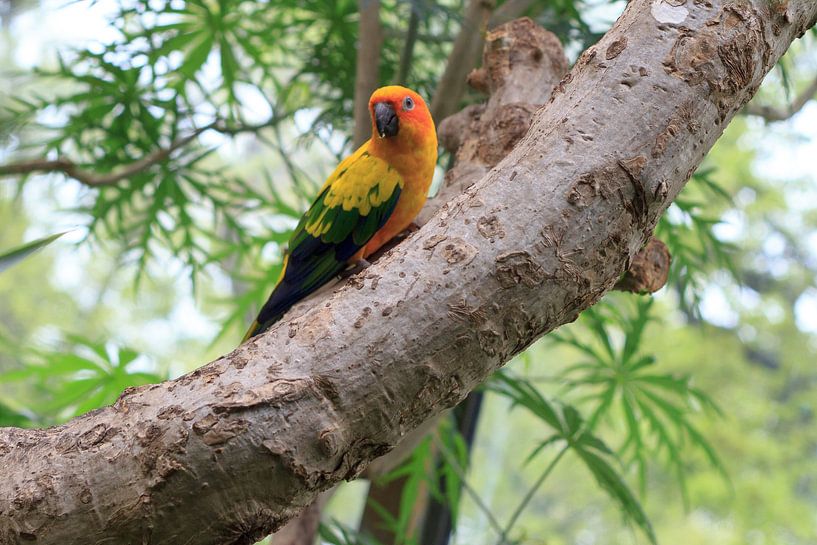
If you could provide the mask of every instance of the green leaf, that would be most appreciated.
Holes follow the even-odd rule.
[[[0,427],[26,427],[31,425],[32,423],[30,419],[24,415],[15,411],[1,403],[0,404]]]
[[[206,31],[201,33],[198,43],[188,52],[183,63],[179,68],[179,72],[191,80],[195,79],[196,74],[208,58],[214,44],[213,36]]]
[[[0,254],[0,272],[4,271],[10,267],[18,263],[27,257],[55,241],[69,231],[65,231],[27,243],[21,246]]]
[[[553,428],[564,435],[564,425],[553,406],[530,384],[524,380],[516,378],[507,373],[500,371],[494,375],[488,385],[489,389],[511,399],[514,406],[518,405],[526,408]]]
[[[653,544],[657,543],[653,528],[641,505],[624,481],[613,468],[613,467],[600,456],[587,449],[578,449],[575,451],[595,478],[602,489],[606,491],[611,498],[618,503],[625,515],[639,527]]]
[[[230,101],[236,103],[236,98],[234,92],[234,85],[237,73],[240,67],[232,51],[232,47],[224,36],[220,41],[219,48],[221,63],[222,75],[224,79],[224,84],[227,89]]]

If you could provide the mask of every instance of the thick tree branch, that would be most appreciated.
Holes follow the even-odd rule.
[[[353,478],[424,420],[455,404],[493,371],[546,332],[573,319],[610,289],[731,118],[747,103],[768,70],[792,42],[817,21],[817,4],[811,0],[677,3],[658,0],[632,0],[611,31],[582,56],[509,156],[431,219],[428,224],[343,287],[296,307],[276,326],[222,358],[176,380],[129,390],[113,405],[47,430],[0,429],[0,539],[8,543],[58,543],[245,544],[272,531],[339,480]],[[506,236],[486,236],[479,228],[490,223]]]
[[[477,90],[490,96],[487,104],[471,105],[441,121],[438,128],[438,135],[442,146],[455,155],[456,161],[454,167],[446,173],[445,183],[435,198],[429,201],[415,222],[420,225],[426,223],[443,205],[462,193],[492,168],[498,164],[528,131],[535,112],[551,97],[552,91],[566,72],[568,63],[560,43],[555,35],[539,27],[529,18],[522,18],[489,32],[486,37],[482,66],[469,74],[468,83]],[[665,285],[669,274],[670,257],[666,246],[656,239],[652,239],[634,258],[624,277],[615,285],[614,289],[640,293],[653,293]],[[481,226],[483,232],[489,233],[494,229],[491,224]],[[580,199],[580,191],[574,191],[567,199]]]
[[[761,105],[751,102],[745,107],[744,112],[749,115],[759,116],[770,122],[783,121],[792,117],[800,111],[806,104],[817,96],[817,77],[786,107],[778,107],[765,105]]]
[[[537,26],[530,19],[524,18],[489,32],[485,39],[482,66],[477,72],[484,74],[482,92],[491,95],[487,104],[468,107],[465,111],[446,118],[438,125],[438,136],[446,140],[446,148],[455,154],[456,164],[446,174],[444,186],[434,199],[428,201],[417,222],[421,224],[430,219],[441,206],[460,194],[500,161],[527,132],[534,112],[546,102],[555,86],[567,71],[567,60],[561,45],[553,34]],[[385,544],[396,543],[401,538],[392,534],[393,529],[383,519],[383,508],[396,518],[400,505],[400,485],[394,481],[381,485],[374,481],[370,487],[360,529]],[[437,543],[441,536],[429,537],[428,532],[442,532],[447,520],[447,511],[438,505],[434,505],[426,512],[423,522],[423,543]],[[404,456],[411,453],[413,445],[404,440],[386,457],[399,461],[400,452]],[[481,228],[490,234],[491,226],[486,224]],[[469,113],[476,110],[480,113],[474,119]],[[423,501],[414,509],[426,509]],[[380,459],[371,465],[382,465]]]
[[[371,136],[371,124],[368,106],[369,97],[379,84],[380,51],[383,39],[383,32],[380,20],[380,0],[359,0],[359,21],[353,117],[354,117],[353,140],[353,147],[357,148]],[[323,504],[316,502],[311,504],[273,536],[272,541],[273,545],[307,545],[314,543]],[[416,36],[417,17],[413,9],[409,31],[399,71],[404,77],[407,72]],[[327,497],[331,496],[331,491],[327,491],[322,496]]]
[[[380,52],[383,38],[382,28],[380,20],[380,0],[358,0],[360,13],[356,67],[354,104],[354,120],[353,143],[355,149],[371,136],[371,123],[368,108],[368,100],[374,90],[379,86],[379,74]]]

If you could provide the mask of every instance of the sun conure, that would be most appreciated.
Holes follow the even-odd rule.
[[[349,266],[363,260],[409,226],[425,203],[437,158],[437,143],[435,127],[425,101],[415,92],[402,86],[388,86],[375,90],[369,101],[373,137],[340,163],[324,184],[315,200],[300,221],[290,238],[281,275],[272,293],[246,335],[245,340],[267,330],[294,304],[316,290]]]

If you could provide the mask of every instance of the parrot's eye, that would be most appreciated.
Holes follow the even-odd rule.
[[[408,96],[406,97],[405,97],[403,101],[402,108],[404,111],[408,111],[413,110],[415,104],[412,98]]]

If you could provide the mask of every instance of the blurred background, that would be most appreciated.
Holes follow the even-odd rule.
[[[560,37],[571,63],[609,28],[626,2],[601,0],[393,1],[228,0],[72,1],[0,0],[0,255],[50,234],[66,233],[0,274],[0,426],[50,426],[115,400],[125,387],[176,377],[234,348],[277,278],[283,244],[323,179],[354,144],[357,43],[367,46],[375,84],[405,83],[428,98],[438,120],[485,97],[465,88],[440,90],[441,76],[449,65],[462,65],[463,75],[477,65],[484,29],[525,14]],[[766,80],[754,101],[735,119],[655,231],[673,255],[669,284],[651,297],[614,292],[578,320],[541,340],[511,363],[434,430],[400,466],[375,480],[342,484],[322,512],[321,543],[417,543],[428,545],[670,543],[699,544],[796,545],[817,543],[817,103],[817,33],[799,39]],[[463,55],[452,54],[457,40],[472,44]],[[578,443],[565,441],[580,428],[588,431]],[[452,159],[442,153],[439,178]]]

